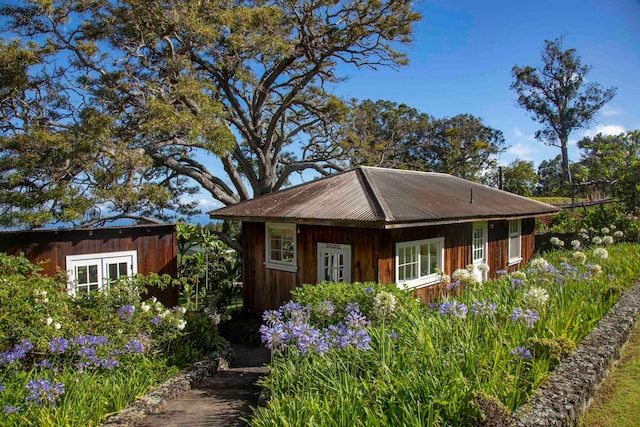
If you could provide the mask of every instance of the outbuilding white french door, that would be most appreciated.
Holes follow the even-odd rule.
[[[487,278],[486,273],[478,268],[479,264],[488,264],[488,229],[487,222],[474,222],[472,230],[472,244],[471,248],[472,254],[473,274],[480,282],[484,282]]]
[[[325,281],[338,282],[351,282],[351,246],[347,245],[326,243],[318,243],[318,260],[317,264],[318,274],[318,283]]]

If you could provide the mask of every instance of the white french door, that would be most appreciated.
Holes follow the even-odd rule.
[[[474,222],[472,230],[472,244],[471,249],[472,253],[473,275],[481,282],[487,281],[486,273],[478,268],[479,264],[488,264],[488,229],[487,222]]]
[[[338,244],[324,243],[318,243],[318,260],[317,264],[318,270],[318,283],[325,281],[338,282],[351,282],[351,246]]]

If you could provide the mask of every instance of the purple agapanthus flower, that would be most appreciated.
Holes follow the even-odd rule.
[[[21,340],[20,343],[16,344],[12,349],[6,352],[0,354],[0,366],[4,365],[8,365],[20,360],[24,358],[33,348],[33,344],[26,340]]]
[[[264,325],[261,326],[259,331],[261,335],[262,341],[268,349],[281,349],[287,344],[288,340],[288,334],[286,333],[282,323],[278,323],[272,326]]]
[[[52,367],[52,365],[47,359],[43,359],[34,365],[37,368],[48,369]]]
[[[65,387],[63,383],[58,383],[54,384],[48,379],[41,378],[36,380],[31,380],[27,383],[26,388],[30,394],[24,399],[29,402],[33,402],[37,406],[41,406],[48,403],[55,405],[61,396],[65,391]]]
[[[480,314],[495,314],[497,309],[497,303],[492,303],[487,300],[481,301],[475,301],[470,311],[475,315]]]
[[[77,346],[88,346],[92,347],[97,346],[102,346],[108,344],[109,341],[107,337],[104,336],[86,335],[84,336],[79,336],[71,340],[72,343]]]
[[[154,325],[157,325],[161,323],[162,322],[162,318],[161,317],[156,315],[157,316],[153,316],[150,320],[150,323]]]
[[[135,307],[131,305],[126,305],[121,307],[117,310],[117,314],[121,317],[120,318],[128,322],[131,321],[135,311]]]
[[[63,338],[55,338],[50,341],[49,346],[49,351],[56,354],[61,354],[66,352],[69,346],[69,342],[67,339]]]
[[[511,354],[516,355],[521,359],[524,360],[531,359],[532,357],[530,350],[523,346],[520,346],[515,349],[511,350]]]
[[[510,319],[514,322],[523,321],[527,326],[530,329],[534,328],[535,324],[539,319],[538,313],[530,309],[524,311],[520,308],[515,308],[511,315],[510,314]]]
[[[335,311],[335,307],[331,301],[323,301],[319,303],[317,310],[318,314],[319,314],[327,318],[332,316]]]
[[[440,305],[440,316],[446,316],[448,315],[456,318],[465,319],[468,311],[468,307],[464,304],[456,302],[455,300],[450,302],[448,301]]]
[[[119,367],[120,365],[118,361],[116,359],[112,358],[107,358],[103,360],[99,363],[100,368],[101,367],[110,370],[113,368]]]
[[[144,353],[145,349],[144,344],[140,341],[135,339],[131,339],[126,343],[124,347],[124,351],[127,353],[134,354],[140,354]]]
[[[4,413],[7,414],[11,414],[19,412],[22,409],[18,406],[16,406],[6,405],[3,410]]]

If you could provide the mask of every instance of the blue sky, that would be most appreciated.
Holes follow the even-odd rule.
[[[517,158],[539,162],[556,156],[560,151],[535,141],[533,135],[540,125],[531,119],[525,110],[517,106],[515,93],[509,88],[513,80],[511,70],[514,65],[539,65],[544,40],[565,35],[564,48],[575,48],[583,63],[593,67],[587,79],[605,86],[617,86],[617,95],[598,115],[589,129],[575,131],[570,137],[574,146],[570,154],[571,160],[579,160],[575,142],[585,136],[603,132],[618,133],[625,130],[640,129],[640,16],[640,2],[636,0],[538,1],[455,1],[435,0],[417,4],[424,19],[415,26],[415,42],[407,51],[411,63],[397,71],[389,69],[367,70],[343,69],[349,80],[338,87],[336,93],[342,96],[376,100],[383,99],[406,104],[436,117],[469,113],[483,119],[484,123],[503,132],[510,149],[499,159],[503,165]]]

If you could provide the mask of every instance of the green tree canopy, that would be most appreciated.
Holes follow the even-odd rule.
[[[326,143],[349,109],[331,90],[344,79],[335,72],[340,63],[360,68],[397,67],[407,64],[407,56],[398,49],[412,40],[412,24],[420,18],[410,0],[334,0],[321,2],[290,0],[227,2],[219,0],[147,0],[37,1],[0,8],[5,25],[3,38],[16,40],[2,45],[3,52],[15,52],[2,62],[2,153],[0,215],[2,223],[39,225],[48,218],[54,220],[87,221],[87,206],[109,206],[109,210],[129,215],[150,213],[155,216],[167,208],[180,209],[180,195],[194,191],[193,183],[225,205],[282,188],[291,173],[311,168],[325,174],[340,168],[345,153],[340,147]],[[36,144],[28,151],[69,153],[71,163],[81,166],[59,178],[38,166],[44,163],[57,172],[67,159],[35,157],[28,166],[14,160],[25,155],[21,139]],[[72,203],[83,199],[83,204],[63,207],[57,192],[43,193],[42,200],[24,210],[23,202],[51,182],[64,182],[59,189]],[[32,218],[21,214],[30,211],[51,214]],[[216,174],[212,164],[221,166],[225,173]]]
[[[538,174],[534,168],[534,162],[516,159],[507,165],[502,167],[502,190],[527,197],[531,197],[534,193],[539,180]],[[499,187],[500,178],[499,176],[500,170],[496,167],[486,176],[485,181],[490,186]]]
[[[354,104],[343,131],[341,145],[351,152],[352,164],[359,164],[411,169],[447,173],[467,179],[478,180],[483,171],[495,165],[497,155],[505,150],[506,146],[502,132],[485,125],[480,118],[465,114],[437,119],[406,105],[382,100],[375,101],[365,100]]]
[[[563,180],[561,164],[562,160],[561,155],[559,155],[549,160],[543,160],[538,166],[538,184],[536,188],[535,195],[548,197],[555,196],[565,197],[570,196],[570,188],[565,184]]]
[[[586,77],[592,67],[583,64],[573,48],[562,50],[563,38],[557,38],[552,41],[546,40],[541,56],[542,65],[537,67],[527,66],[513,66],[512,73],[515,80],[510,87],[518,94],[518,104],[531,113],[533,119],[542,124],[543,128],[536,132],[536,138],[546,144],[561,148],[561,165],[564,182],[571,182],[571,177],[567,144],[570,133],[574,130],[586,127],[601,108],[615,96],[615,88],[604,88],[597,83],[587,81]]]
[[[599,134],[592,138],[588,136],[577,143],[582,152],[580,163],[581,169],[577,177],[576,184],[581,186],[593,196],[600,197],[611,197],[622,201],[630,212],[637,212],[640,208],[640,131],[636,130],[613,136],[607,136]]]

